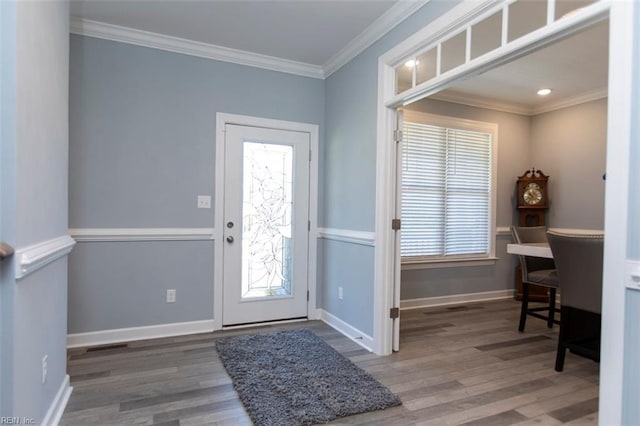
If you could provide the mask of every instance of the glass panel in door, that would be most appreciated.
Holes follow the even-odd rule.
[[[242,285],[241,298],[289,296],[292,294],[291,284],[293,181],[293,147],[289,146],[250,142],[244,142],[243,197],[242,275]]]

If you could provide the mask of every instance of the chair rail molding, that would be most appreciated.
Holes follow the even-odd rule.
[[[214,240],[215,231],[214,228],[71,228],[68,233],[78,242],[116,242],[139,241],[183,241],[206,240]]]
[[[375,246],[375,233],[366,231],[351,230],[332,228],[318,228],[318,237],[322,239],[338,241],[354,244],[369,246]]]
[[[68,235],[64,235],[59,237],[48,240],[15,250],[15,278],[18,280],[23,278],[60,258],[69,254],[75,244],[75,240]]]

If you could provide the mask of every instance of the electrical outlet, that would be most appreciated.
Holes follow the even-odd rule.
[[[338,298],[339,300],[343,300],[343,289],[342,287],[338,287]]]
[[[167,289],[166,302],[169,303],[174,303],[176,300],[176,290],[174,289]]]
[[[45,384],[47,378],[48,370],[48,355],[45,355],[42,359],[42,384]]]
[[[210,209],[211,207],[211,196],[205,195],[198,195],[197,198],[197,207],[200,209]]]

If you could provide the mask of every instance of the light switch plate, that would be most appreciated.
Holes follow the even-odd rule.
[[[210,209],[211,207],[211,196],[205,195],[198,195],[197,200],[197,207],[200,209]]]

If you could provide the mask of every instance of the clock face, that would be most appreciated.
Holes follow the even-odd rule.
[[[529,205],[535,205],[541,202],[542,198],[542,191],[540,187],[537,183],[529,183],[525,188],[523,195],[524,202]]]

